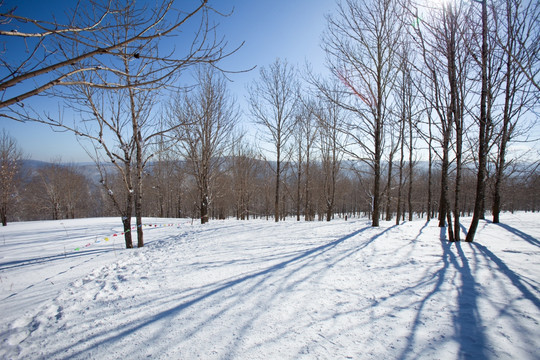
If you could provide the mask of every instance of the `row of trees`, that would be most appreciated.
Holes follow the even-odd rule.
[[[56,162],[31,165],[26,162],[19,162],[18,170],[11,182],[4,178],[2,183],[12,185],[9,192],[2,189],[2,205],[10,221],[81,218],[103,216],[117,216],[117,211],[107,191],[99,184],[93,167]],[[309,220],[324,220],[348,217],[369,217],[372,211],[372,200],[369,194],[370,184],[373,180],[367,173],[354,171],[351,163],[345,161],[336,177],[332,212],[328,212],[327,174],[323,161],[315,160],[310,163],[309,172],[299,183],[297,161],[285,162],[287,168],[282,179],[283,194],[280,198],[280,219],[291,218]],[[233,217],[242,220],[257,218],[267,219],[274,218],[275,175],[265,161],[232,148],[211,180],[208,210],[209,218],[220,219]],[[191,174],[191,165],[186,161],[171,160],[163,157],[150,165],[144,179],[142,216],[153,217],[168,217],[200,218],[200,199],[197,181]],[[411,218],[429,218],[435,216],[438,207],[436,201],[428,208],[428,196],[425,190],[428,186],[427,164],[419,163],[412,182],[406,177],[404,189],[394,188],[387,192],[386,185],[382,206],[383,217],[387,219],[399,216],[398,222]],[[540,211],[540,182],[540,173],[529,171],[518,171],[506,180],[503,186],[504,211]],[[462,216],[471,216],[474,208],[475,170],[466,168],[463,175],[463,190],[461,194]],[[124,187],[119,176],[115,175],[110,187],[120,196]],[[388,163],[383,163],[383,183],[388,184]],[[440,166],[433,173],[433,182],[439,182],[441,177]],[[495,178],[491,174],[488,178],[487,188],[493,191]],[[311,155],[320,160],[320,149],[317,143]],[[400,190],[405,201],[398,202]],[[491,206],[491,198],[487,197],[487,208]],[[435,189],[434,198],[439,195]]]
[[[373,1],[344,0],[338,4],[336,13],[328,18],[328,27],[322,40],[330,72],[328,79],[306,70],[303,75],[281,59],[260,70],[258,78],[249,86],[248,110],[242,114],[228,90],[218,61],[232,54],[216,36],[208,15],[212,10],[205,0],[190,12],[175,10],[173,0],[160,2],[153,11],[124,1],[91,2],[73,12],[68,25],[34,21],[9,12],[2,14],[2,21],[19,24],[21,31],[0,31],[0,35],[26,39],[35,37],[34,51],[5,77],[0,88],[7,100],[1,103],[1,117],[40,122],[72,131],[91,145],[87,148],[98,166],[102,188],[115,212],[121,215],[126,230],[131,227],[131,214],[136,216],[138,246],[143,246],[142,216],[156,211],[160,215],[198,212],[203,223],[211,217],[230,216],[232,209],[239,218],[272,213],[276,222],[291,214],[311,220],[324,214],[328,221],[337,213],[368,213],[376,227],[383,216],[398,223],[405,213],[438,214],[440,227],[448,225],[449,240],[460,240],[460,215],[471,210],[474,218],[467,240],[473,239],[477,221],[492,202],[494,221],[498,221],[503,189],[509,175],[508,144],[526,130],[538,104],[538,3],[515,0],[481,0],[481,4],[450,2],[439,8],[408,1],[389,0]],[[74,123],[17,105],[20,101],[52,88],[52,95],[62,97],[73,111]],[[162,42],[165,35],[171,35],[198,16],[200,26],[186,53],[179,54]],[[259,125],[257,147],[242,135],[237,125],[241,116]],[[45,85],[13,96],[13,85],[47,74]],[[188,68],[195,76],[193,86],[175,86]],[[492,182],[493,202],[486,198],[486,185]],[[418,158],[428,155],[427,169],[418,166]],[[132,247],[131,232],[126,231],[126,247]],[[39,30],[33,33],[25,26],[35,26]],[[414,195],[420,183],[424,192]],[[472,170],[476,185],[470,186]],[[156,103],[167,104],[158,109]]]

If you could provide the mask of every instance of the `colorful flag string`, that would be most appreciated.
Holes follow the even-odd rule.
[[[106,242],[110,241],[111,236],[112,237],[116,237],[125,235],[125,233],[131,232],[131,231],[136,229],[138,227],[136,226],[132,226],[131,229],[128,229],[124,232],[119,233],[115,233],[109,237],[99,238],[96,237],[96,239],[93,243],[91,242],[88,243],[83,246],[76,247],[73,251],[79,251],[84,248],[87,248],[95,244],[101,243],[102,239]],[[181,223],[170,223],[168,224],[142,224],[137,226],[142,227],[146,227],[155,229],[158,228],[169,227],[174,226],[178,226],[178,227],[182,225]],[[187,222],[188,225],[191,222]]]

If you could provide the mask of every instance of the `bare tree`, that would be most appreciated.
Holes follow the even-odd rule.
[[[400,128],[397,132],[395,126],[399,125],[401,129],[401,121],[399,122],[392,121],[387,124],[388,133],[386,138],[390,140],[388,145],[388,149],[387,172],[386,185],[384,191],[383,191],[386,195],[386,216],[385,220],[389,222],[392,218],[392,213],[391,206],[392,202],[394,170],[394,157],[403,142],[403,139]],[[403,168],[403,161],[400,160],[400,179],[401,179]],[[399,198],[400,194],[398,194],[398,204],[400,200]]]
[[[144,182],[146,189],[143,193],[145,197],[143,201],[144,211],[149,216],[168,217],[181,217],[182,190],[181,190],[184,177],[184,170],[181,163],[172,148],[172,142],[169,136],[161,135],[158,139],[152,152],[156,154],[153,161],[147,168],[145,172],[148,178]]]
[[[405,129],[408,109],[405,105],[406,103],[407,91],[407,87],[404,83],[400,90],[401,104],[401,113],[399,125],[399,135],[400,155],[399,170],[398,191],[396,209],[396,225],[399,225],[401,219],[403,206],[402,205],[403,179],[404,175],[404,166],[405,156],[404,158],[405,142],[404,140],[405,136]],[[405,81],[406,77],[405,72],[402,72],[403,78]]]
[[[428,140],[430,151],[430,164],[432,163],[431,156],[433,150],[438,150],[437,154],[441,160],[441,174],[439,208],[439,228],[448,225],[448,239],[453,242],[459,234],[459,201],[454,202],[454,214],[458,214],[453,225],[452,218],[449,188],[450,183],[449,174],[453,129],[457,129],[456,133],[458,138],[456,150],[458,174],[456,184],[455,201],[458,195],[460,183],[459,176],[461,165],[461,148],[462,118],[460,93],[458,86],[458,40],[462,38],[458,28],[461,11],[452,4],[445,4],[442,9],[432,11],[428,20],[417,24],[414,31],[416,43],[423,59],[422,67],[411,63],[415,70],[424,76],[429,81],[419,83],[415,88],[424,98],[428,114]],[[438,147],[432,145],[434,126],[440,134]],[[433,122],[432,111],[437,115],[439,121]],[[454,235],[457,229],[458,234]]]
[[[372,226],[379,226],[380,204],[381,161],[383,157],[384,128],[389,115],[391,87],[395,80],[396,72],[395,58],[399,45],[401,28],[400,11],[397,1],[391,0],[361,2],[353,0],[347,0],[338,4],[337,16],[328,18],[328,30],[325,35],[323,45],[330,62],[330,68],[334,75],[342,81],[350,91],[349,101],[341,104],[355,115],[355,122],[350,123],[348,133],[358,151],[353,150],[348,153],[364,161],[371,167],[373,174],[373,184],[372,188],[373,206]]]
[[[322,169],[324,202],[325,207],[326,221],[330,221],[334,214],[337,181],[340,172],[343,155],[342,147],[344,142],[342,130],[344,121],[342,108],[339,105],[339,92],[333,91],[335,97],[333,101],[326,98],[321,99],[314,113],[318,120],[319,148]]]
[[[297,221],[299,221],[302,211],[306,221],[313,221],[314,217],[312,183],[312,169],[314,154],[315,143],[319,128],[316,121],[316,114],[317,110],[314,100],[304,96],[298,96],[301,101],[296,119],[294,134],[294,142],[292,146],[296,149],[290,151],[296,151],[296,159],[293,159],[292,164],[296,169],[296,185],[295,204]]]
[[[463,140],[465,129],[465,102],[469,88],[467,81],[468,71],[468,64],[470,61],[469,52],[466,45],[466,33],[460,26],[460,24],[466,23],[468,8],[458,4],[447,3],[443,8],[444,20],[444,37],[446,45],[445,60],[446,58],[446,74],[448,79],[449,97],[449,107],[446,109],[448,120],[453,125],[455,132],[455,143],[454,147],[455,159],[454,202],[453,206],[454,224],[454,241],[460,241],[461,236],[460,217],[461,208],[460,203],[461,181],[463,162]]]
[[[18,147],[15,139],[14,139],[4,130],[3,130],[0,137],[0,218],[3,226],[7,226],[7,218],[8,214],[12,209],[16,195],[16,177],[20,167],[20,162],[22,159],[22,152]]]
[[[292,146],[291,153],[296,153],[292,157],[291,166],[293,167],[296,184],[296,193],[294,197],[296,216],[297,221],[300,221],[302,209],[301,208],[303,194],[301,190],[305,166],[304,166],[306,154],[305,153],[305,143],[304,145],[305,138],[304,131],[305,133],[304,120],[305,122],[304,114],[297,114],[296,117],[295,128],[293,135],[294,140],[291,146]]]
[[[286,61],[277,60],[267,68],[260,69],[260,79],[252,84],[249,89],[249,102],[252,115],[256,123],[264,128],[267,136],[266,140],[273,146],[275,158],[275,181],[274,208],[274,218],[277,223],[280,218],[280,185],[285,169],[282,161],[287,158],[285,151],[287,143],[294,132],[294,114],[297,109],[298,97],[298,87],[294,70]]]
[[[125,232],[126,247],[132,247],[130,227],[133,209],[136,217],[138,247],[143,246],[142,211],[143,172],[148,162],[154,155],[149,145],[161,135],[172,130],[159,127],[153,114],[153,107],[165,89],[169,89],[179,75],[180,70],[184,70],[196,64],[207,63],[216,68],[219,61],[235,51],[227,53],[223,39],[216,38],[215,27],[209,23],[209,8],[205,0],[188,12],[175,9],[173,1],[164,0],[152,6],[130,2],[126,5],[120,0],[111,2],[104,11],[106,15],[96,31],[77,31],[69,36],[63,44],[57,43],[55,49],[64,58],[74,60],[62,65],[61,69],[70,69],[67,76],[60,75],[53,84],[57,91],[52,94],[64,96],[72,107],[74,102],[84,119],[72,125],[52,116],[40,116],[32,112],[8,109],[20,119],[30,119],[72,131],[78,136],[91,140],[95,148],[95,160],[101,163],[103,156],[111,162],[124,180],[127,193],[126,202],[122,205],[117,201],[113,201],[121,214]],[[168,48],[161,40],[168,36],[177,35],[184,24],[196,20],[197,16],[201,25],[184,52]],[[92,17],[86,12],[97,13],[103,8],[97,3],[90,3],[89,8],[80,7],[70,15],[74,22],[83,23]],[[92,47],[99,49],[94,55],[103,55],[96,58],[87,54]],[[106,186],[107,172],[102,169],[102,183]],[[62,90],[57,85],[67,85],[68,92]],[[114,198],[114,192],[108,187],[108,193]]]
[[[241,136],[237,136],[232,145],[232,171],[233,191],[236,204],[236,215],[237,219],[248,220],[252,211],[252,206],[253,198],[256,192],[256,179],[261,175],[259,171],[259,164],[254,151],[248,145],[244,143]]]
[[[519,118],[538,101],[538,85],[536,85],[536,93],[534,80],[523,69],[522,63],[526,63],[528,68],[537,69],[540,62],[537,50],[535,55],[528,52],[540,45],[540,40],[532,38],[534,33],[538,34],[538,25],[540,13],[540,4],[532,2],[523,2],[519,0],[504,0],[502,8],[492,6],[495,29],[496,42],[499,47],[504,49],[503,65],[501,69],[503,74],[503,93],[502,120],[498,130],[498,138],[497,143],[498,149],[495,164],[495,182],[493,190],[493,206],[492,210],[494,223],[499,223],[502,204],[502,197],[501,190],[507,166],[506,154],[509,143],[515,137]]]
[[[488,156],[489,138],[489,133],[492,122],[491,113],[489,108],[490,100],[489,96],[488,71],[488,15],[487,0],[478,0],[481,4],[481,44],[480,59],[476,61],[479,63],[481,71],[481,87],[480,108],[479,125],[478,148],[477,154],[478,158],[478,167],[476,187],[476,193],[473,217],[465,240],[471,243],[474,239],[479,220],[483,216],[485,192],[485,185],[487,169],[486,170]]]
[[[186,92],[178,98],[172,109],[172,119],[171,127],[177,126],[176,134],[178,139],[178,150],[187,159],[191,172],[195,178],[197,184],[200,203],[201,224],[208,222],[209,203],[211,199],[211,185],[231,144],[231,136],[238,117],[238,111],[234,101],[228,91],[225,83],[226,79],[221,74],[211,67],[199,67],[197,74],[198,85],[195,90]]]

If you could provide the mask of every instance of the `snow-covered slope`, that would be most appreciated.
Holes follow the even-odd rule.
[[[290,221],[277,224],[259,220],[244,222],[232,220],[212,222],[204,226],[177,219],[145,219],[153,225],[145,230],[147,245],[144,249],[124,250],[121,237],[111,236],[120,230],[119,219],[95,219],[11,224],[0,230],[0,308],[2,312],[0,327],[0,358],[58,359],[71,358],[108,359],[130,358],[175,359],[347,359],[483,359],[538,359],[540,344],[540,214],[503,215],[503,225],[481,222],[476,243],[449,244],[435,222],[414,221],[397,226],[384,222],[380,228],[371,228],[368,221],[359,219],[309,223]]]

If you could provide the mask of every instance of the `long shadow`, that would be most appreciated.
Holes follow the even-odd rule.
[[[365,231],[370,228],[369,226],[358,230],[331,242],[313,248],[303,252],[298,255],[262,270],[227,281],[197,297],[191,300],[182,303],[136,324],[131,323],[121,326],[116,335],[112,336],[107,336],[104,340],[97,344],[92,344],[87,346],[83,349],[71,354],[70,357],[77,357],[94,348],[109,343],[115,342],[137,331],[169,317],[174,316],[186,309],[196,304],[235,286],[260,277],[264,277],[272,273],[285,268],[290,265],[314,255],[318,256],[334,248],[345,241]],[[48,354],[49,357],[57,357],[69,349],[66,348],[58,350],[51,354]],[[99,333],[85,338],[86,342],[104,335]],[[371,238],[368,242],[370,243],[380,236],[382,233]],[[264,279],[260,279],[257,284],[261,284]],[[383,233],[389,230],[387,228]]]
[[[540,248],[540,240],[539,240],[528,234],[524,233],[524,232],[509,225],[501,223],[497,223],[499,224],[494,224],[518,236],[524,240],[535,246],[539,246]]]
[[[443,251],[443,265],[435,274],[436,279],[435,285],[431,291],[421,300],[414,321],[413,320],[411,331],[407,338],[406,346],[398,358],[401,359],[406,359],[408,355],[414,348],[415,337],[420,325],[422,325],[421,317],[425,306],[431,297],[438,293],[444,282],[449,265],[449,256],[450,252],[448,248],[448,243],[446,240],[446,228],[441,228],[440,235],[441,244]],[[415,240],[418,240],[420,235],[427,225],[427,221],[426,223]]]
[[[485,359],[489,358],[487,351],[487,340],[483,330],[482,321],[478,304],[478,293],[476,289],[476,282],[469,265],[469,261],[463,251],[461,246],[461,242],[452,243],[455,247],[462,264],[461,267],[458,262],[458,258],[449,250],[450,259],[455,268],[460,272],[461,283],[461,287],[458,291],[458,313],[454,320],[454,325],[460,346],[460,358],[469,359]]]
[[[486,342],[486,337],[484,333],[477,303],[478,295],[475,287],[476,283],[470,268],[468,260],[462,250],[460,242],[452,243],[448,242],[446,235],[446,228],[440,228],[440,241],[443,252],[442,256],[443,266],[437,270],[434,277],[437,279],[433,288],[420,302],[415,318],[413,322],[411,331],[407,338],[406,346],[398,358],[405,360],[414,348],[415,337],[422,322],[421,317],[428,300],[440,291],[441,287],[447,280],[447,273],[451,265],[459,272],[461,281],[461,286],[458,290],[457,304],[458,308],[457,314],[453,318],[456,340],[459,344],[459,359],[488,359]],[[452,250],[452,246],[455,246],[456,255]]]
[[[331,260],[327,260],[322,268],[316,271],[312,262],[316,257],[321,255],[335,246],[321,251],[313,252],[305,256],[302,254],[302,260],[306,260],[301,266],[296,268],[294,272],[289,273],[289,275],[284,277],[283,280],[287,280],[291,275],[297,275],[304,269],[309,267],[310,271],[306,276],[300,277],[295,281],[288,284],[287,288],[291,289],[302,283],[304,283],[316,276],[322,277],[325,272],[330,270],[334,265],[355,254],[362,250],[386,233],[393,229],[398,225],[394,225],[372,236],[369,240],[363,242],[358,246],[347,252],[339,253],[340,257],[336,256]],[[329,244],[332,244],[337,241],[341,242],[360,233],[361,232],[370,228],[371,227],[366,227],[333,242]],[[310,257],[312,259],[307,260]]]
[[[75,252],[69,252],[55,255],[40,257],[25,259],[16,260],[5,262],[0,262],[0,271],[9,269],[20,268],[37,264],[53,262],[66,259],[73,258],[83,257],[96,255],[110,252],[116,250],[112,248],[108,248],[106,249],[95,249],[83,250]]]
[[[413,241],[414,242],[418,241],[425,230],[428,226],[430,222],[431,221],[426,221],[420,230],[418,234]]]
[[[540,310],[540,299],[533,294],[523,283],[519,275],[513,271],[498,257],[486,247],[476,242],[470,244],[475,247],[488,259],[494,262],[498,267],[502,273],[508,277],[508,278],[516,288],[520,290],[524,297],[529,300]]]

